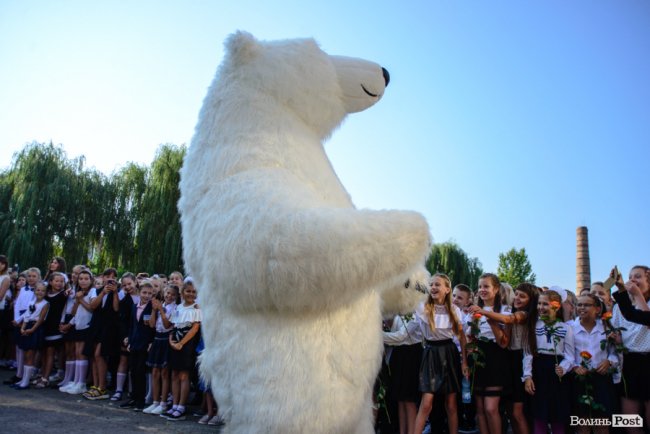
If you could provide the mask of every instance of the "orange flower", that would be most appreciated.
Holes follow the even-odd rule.
[[[587,351],[582,351],[580,354],[580,355],[583,359],[588,360],[592,358],[592,355]]]
[[[558,309],[561,307],[561,303],[557,301],[552,301],[551,303],[550,301],[550,306],[555,309],[557,310]]]
[[[473,314],[473,319],[478,320],[482,317],[482,314],[481,314],[477,312],[478,313]]]
[[[610,320],[612,317],[612,313],[610,312],[606,312],[601,316],[602,320]]]

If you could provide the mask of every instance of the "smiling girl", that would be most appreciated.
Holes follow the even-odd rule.
[[[538,319],[533,330],[528,330],[531,337],[531,352],[525,352],[523,367],[526,392],[533,396],[532,401],[535,434],[546,434],[549,422],[554,434],[563,434],[569,421],[571,385],[568,379],[562,378],[574,367],[574,338],[572,328],[560,320],[563,316],[561,304],[561,297],[557,292],[549,290],[539,295],[537,306]],[[535,336],[535,348],[532,344],[532,336]]]
[[[18,346],[25,352],[25,362],[22,380],[13,387],[19,390],[23,390],[29,388],[29,384],[31,377],[37,369],[34,366],[34,357],[37,350],[41,349],[43,342],[43,325],[48,313],[49,303],[45,300],[46,290],[46,286],[39,282],[34,290],[34,300],[29,306],[22,320],[18,342]]]
[[[466,360],[465,340],[460,319],[462,315],[460,309],[451,303],[451,281],[446,275],[438,273],[432,276],[430,291],[426,303],[416,311],[415,318],[407,323],[406,327],[394,332],[384,333],[384,343],[391,345],[404,345],[424,341],[424,349],[420,371],[420,391],[423,393],[413,432],[417,434],[421,433],[431,411],[435,393],[444,395],[445,408],[447,413],[449,433],[458,433],[458,420],[456,394],[460,391],[461,376],[460,367],[464,376],[468,376],[469,372]],[[462,357],[461,359],[453,340],[454,335],[460,340]]]
[[[578,319],[572,323],[575,347],[574,355],[575,365],[573,371],[576,375],[573,397],[575,412],[579,417],[611,418],[614,405],[615,390],[610,370],[618,365],[618,357],[610,344],[601,349],[601,341],[606,330],[600,318],[605,309],[603,301],[594,295],[589,293],[578,297],[577,308]],[[595,402],[604,407],[604,410],[592,408],[580,402],[580,396],[591,395]],[[607,427],[594,427],[595,433],[608,433]],[[577,433],[590,433],[590,427],[578,427]]]
[[[177,307],[172,316],[173,329],[169,336],[170,353],[169,358],[169,366],[172,371],[172,384],[173,406],[169,411],[160,415],[172,421],[185,420],[185,404],[189,394],[190,382],[189,375],[195,364],[195,350],[197,342],[196,336],[200,329],[201,317],[201,311],[196,303],[197,291],[191,278],[186,278],[181,294],[183,303]]]
[[[502,427],[499,405],[501,396],[509,392],[511,388],[511,381],[507,347],[509,342],[509,338],[504,325],[485,316],[481,316],[478,320],[479,335],[469,337],[476,340],[478,349],[482,355],[482,365],[475,364],[473,369],[475,378],[473,386],[475,395],[479,428],[482,433],[500,434]],[[485,312],[509,312],[509,308],[502,305],[500,293],[501,284],[497,276],[491,273],[485,273],[479,277],[478,298],[478,308]]]
[[[527,434],[529,430],[524,411],[525,392],[522,380],[522,364],[524,348],[529,347],[528,328],[532,329],[537,319],[537,303],[539,290],[536,286],[529,283],[522,283],[515,288],[512,309],[512,315],[498,313],[491,310],[478,307],[473,307],[471,311],[485,316],[489,319],[506,325],[505,330],[509,338],[508,352],[509,368],[511,375],[512,393],[508,395],[508,412],[512,418],[513,431],[517,434]]]

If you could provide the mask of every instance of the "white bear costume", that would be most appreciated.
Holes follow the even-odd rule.
[[[406,280],[421,269],[430,244],[428,227],[424,218],[415,212],[357,210],[337,177],[321,144],[349,113],[364,110],[380,100],[388,80],[387,72],[377,64],[358,59],[326,55],[312,39],[261,42],[244,32],[237,32],[227,39],[225,57],[203,103],[195,133],[181,172],[179,209],[181,213],[185,265],[198,287],[205,349],[201,357],[201,374],[207,379],[227,421],[226,431],[236,433],[372,433],[372,387],[379,368],[382,350],[381,321],[382,297],[396,309],[412,306],[419,294],[403,287]]]

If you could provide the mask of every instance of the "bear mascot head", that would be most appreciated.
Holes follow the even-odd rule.
[[[195,133],[181,171],[179,210],[181,214],[185,266],[198,288],[205,348],[200,358],[200,372],[210,385],[231,433],[372,433],[372,389],[382,357],[381,312],[411,310],[422,295],[405,282],[424,282],[423,263],[431,242],[426,220],[415,212],[357,210],[335,173],[324,151],[323,142],[349,113],[365,110],[381,99],[389,80],[388,72],[379,65],[360,59],[328,55],[311,39],[260,41],[242,31],[228,37],[224,59],[203,103]]]

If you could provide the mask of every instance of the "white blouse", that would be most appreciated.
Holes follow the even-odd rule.
[[[185,306],[182,304],[177,306],[171,317],[171,321],[174,325],[175,328],[182,328],[190,326],[196,322],[201,322],[202,318],[201,312],[199,308],[194,304],[190,306]]]
[[[538,320],[535,327],[535,333],[538,354],[543,355],[553,355],[562,356],[563,360],[559,364],[563,369],[564,375],[570,371],[575,365],[574,359],[575,355],[575,350],[573,329],[569,324],[562,322],[557,322],[552,326],[555,330],[547,326],[542,320]],[[523,378],[532,377],[532,367],[533,355],[525,351],[523,362]]]
[[[158,314],[156,321],[156,333],[162,333],[167,332],[173,329],[173,324],[170,328],[165,328],[162,319],[162,315]],[[163,304],[163,308],[165,312],[165,316],[169,319],[172,318],[175,311],[177,307],[177,303],[172,303],[168,304]]]
[[[41,313],[44,307],[49,304],[45,299],[44,299],[39,302],[34,303],[29,306],[23,317],[24,322],[27,323],[31,321],[38,321]],[[34,307],[34,312],[31,311],[32,306]]]
[[[75,326],[75,330],[84,330],[88,328],[92,317],[92,312],[88,310],[81,304],[79,304],[76,312],[70,323]],[[93,299],[97,297],[97,291],[95,288],[91,288],[88,293],[88,294],[83,297],[84,302],[90,304]]]
[[[636,323],[631,322],[626,320],[621,313],[619,306],[616,304],[613,310],[613,315],[610,323],[616,328],[622,327],[626,329],[626,330],[621,331],[623,344],[630,352],[637,353],[646,353],[650,352],[650,327]],[[650,301],[648,301],[648,306],[650,306]]]
[[[403,327],[394,332],[383,332],[384,344],[393,345],[408,345],[420,342],[424,340],[435,341],[453,339],[454,335],[452,328],[452,323],[448,311],[444,305],[435,305],[434,318],[435,330],[431,330],[427,319],[424,313],[423,304],[416,311],[414,319],[410,321]],[[462,313],[457,306],[452,305],[458,321],[460,324],[462,317]]]
[[[596,320],[596,324],[590,332],[585,329],[580,323],[579,318],[571,323],[573,329],[575,350],[574,359],[576,367],[582,362],[581,352],[586,351],[592,356],[589,362],[591,369],[595,369],[605,360],[609,360],[612,366],[615,367],[618,365],[618,358],[611,345],[607,345],[605,349],[601,349],[600,343],[605,337],[603,324],[601,320]]]

